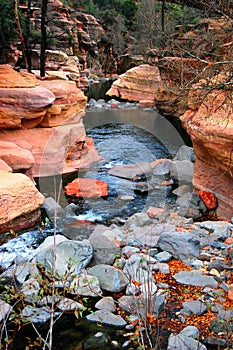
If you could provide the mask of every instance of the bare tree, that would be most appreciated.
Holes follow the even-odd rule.
[[[16,24],[18,31],[21,44],[22,48],[22,51],[25,62],[27,72],[29,72],[30,71],[28,61],[27,55],[27,51],[25,43],[24,37],[21,26],[18,13],[18,1],[16,0],[14,0],[14,11]]]
[[[41,11],[41,44],[40,63],[40,76],[43,77],[45,76],[45,62],[46,58],[47,40],[47,20],[46,16],[47,12],[48,0],[42,0]]]

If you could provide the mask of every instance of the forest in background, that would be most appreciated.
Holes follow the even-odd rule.
[[[76,12],[85,12],[94,15],[106,31],[106,35],[105,39],[108,45],[112,47],[115,56],[123,54],[130,46],[130,51],[134,54],[145,54],[148,49],[154,49],[163,50],[167,47],[167,42],[174,39],[174,28],[181,26],[187,29],[199,22],[202,17],[204,18],[208,13],[199,9],[168,2],[153,0],[91,0],[87,1],[81,0],[62,0],[66,9],[71,11],[71,18],[76,16]],[[52,24],[53,21],[49,12],[49,0],[39,0],[35,1],[27,0],[1,0],[0,23],[1,41],[2,49],[7,48],[12,40],[19,38],[19,28],[16,24],[15,6],[18,7],[19,22],[21,27],[26,48],[31,48],[37,44],[42,44],[43,40],[47,40],[46,47],[56,44],[56,39],[53,35]],[[33,6],[42,9],[44,5],[44,11],[47,11],[45,21],[46,39],[42,34],[40,28],[36,29],[30,19]],[[52,14],[56,19],[56,13]]]

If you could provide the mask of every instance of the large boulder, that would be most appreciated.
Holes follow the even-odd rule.
[[[160,74],[158,67],[154,67],[147,65],[140,65],[140,66],[129,69],[126,73],[122,74],[112,85],[110,89],[106,94],[110,96],[114,96],[131,101],[135,101],[146,100],[154,101],[155,94],[161,86],[162,82]]]
[[[87,98],[74,82],[58,80],[46,81],[38,81],[33,74],[23,73],[18,73],[7,65],[0,65],[0,76],[1,80],[0,85],[0,142],[12,142],[14,150],[14,157],[21,151],[20,162],[13,160],[13,155],[10,149],[8,155],[6,150],[1,149],[0,158],[2,159],[16,171],[32,167],[32,173],[33,177],[54,175],[72,171],[83,166],[87,166],[99,159],[94,147],[93,141],[87,138],[82,119],[84,115]],[[24,151],[24,160],[22,162],[22,155]]]
[[[26,150],[22,148],[11,142],[8,142],[0,141],[0,159],[4,161],[8,166],[12,168],[12,170],[17,171],[29,169],[33,166],[35,162],[34,158],[29,150]]]
[[[93,256],[93,248],[88,240],[78,241],[69,240],[65,240],[55,244],[55,254],[54,251],[54,245],[44,246],[38,248],[38,252],[36,254],[36,259],[37,263],[41,263],[46,270],[53,270],[54,266],[55,266],[56,273],[61,277],[69,279],[81,273],[84,268],[89,264]],[[54,253],[56,257],[54,265]]]
[[[1,80],[0,87],[0,129],[15,128],[29,128],[37,126],[43,119],[49,106],[53,104],[55,97],[51,91],[39,85],[37,79],[32,74],[26,73],[18,73],[13,70],[13,68],[7,65],[0,65],[0,76]]]
[[[184,126],[192,138],[194,150],[196,155],[193,184],[195,189],[214,193],[218,200],[217,216],[221,219],[230,219],[233,211],[233,201],[232,150],[233,120],[232,91],[215,90],[208,94],[204,94],[204,102],[197,104],[193,104],[193,97],[194,91],[192,91],[191,98],[191,105],[192,109],[188,110],[181,118]]]
[[[30,178],[23,174],[13,173],[8,172],[4,171],[0,171],[0,204],[1,202],[0,211],[0,233],[5,232],[11,230],[17,231],[28,228],[32,227],[40,218],[40,207],[43,203],[44,199],[43,195],[38,191],[33,183]]]
[[[0,141],[9,141],[14,143],[20,147],[31,152],[35,160],[35,163],[32,169],[32,174],[34,177],[55,175],[63,173],[67,173],[75,170],[78,168],[85,167],[100,159],[94,147],[93,140],[86,137],[85,129],[81,120],[79,123],[59,126],[52,128],[37,128],[26,130],[19,129],[11,130],[3,130],[0,134]]]
[[[15,72],[9,65],[0,65],[0,77],[5,76],[0,85],[0,129],[15,128],[21,128],[28,129],[36,126],[51,127],[67,124],[71,124],[79,122],[84,115],[87,98],[77,86],[75,82],[61,80],[43,81],[39,82],[32,74],[23,74]]]
[[[182,75],[183,82],[189,82],[204,66],[204,64],[195,59],[191,59],[176,57],[160,58],[155,66],[144,64],[130,69],[119,77],[112,85],[110,89],[106,94],[110,96],[115,96],[122,99],[139,102],[144,100],[151,101],[163,114],[179,116],[185,112],[186,109],[188,93],[184,90],[180,93],[179,83]]]

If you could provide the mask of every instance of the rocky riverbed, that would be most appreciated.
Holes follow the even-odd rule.
[[[214,210],[217,203],[212,193],[193,194],[191,186],[194,154],[190,147],[182,146],[173,159],[161,159],[148,163],[116,166],[109,170],[112,176],[122,177],[130,181],[137,179],[137,186],[133,190],[150,194],[155,191],[169,189],[177,182],[176,188],[173,192],[177,199],[174,204],[165,203],[161,206],[146,205],[142,212],[133,214],[127,218],[119,218],[107,225],[93,221],[81,220],[76,216],[77,204],[71,203],[63,209],[52,197],[45,200],[46,219],[40,227],[42,244],[38,245],[27,232],[0,247],[1,272],[1,302],[2,342],[12,344],[15,349],[14,336],[3,341],[9,330],[16,332],[15,324],[20,321],[32,323],[36,327],[48,324],[52,309],[54,319],[70,313],[91,322],[103,325],[102,331],[86,337],[82,345],[84,349],[142,348],[153,349],[223,349],[232,347],[233,284],[232,273],[233,249],[233,226],[231,222],[214,220]],[[124,337],[108,336],[107,326],[122,330]],[[21,339],[22,344],[33,343],[37,337],[36,333]],[[122,196],[119,200],[123,203],[133,199]],[[29,254],[23,254],[25,243]],[[70,344],[62,349],[71,349]]]

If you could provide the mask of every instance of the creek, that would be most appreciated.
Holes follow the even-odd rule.
[[[115,165],[143,162],[151,162],[160,158],[173,158],[177,150],[184,144],[184,140],[173,124],[153,110],[138,109],[135,104],[121,104],[118,109],[90,107],[87,111],[84,122],[88,137],[93,137],[96,148],[102,159],[99,163],[93,165],[88,169],[83,169],[77,173],[62,176],[63,186],[78,176],[97,179],[108,182],[109,190],[109,198],[95,200],[85,199],[75,200],[76,209],[72,216],[63,217],[59,230],[62,234],[63,227],[74,220],[83,219],[101,223],[110,224],[116,220],[125,219],[134,213],[143,211],[150,205],[157,206],[172,205],[173,197],[170,190],[159,187],[157,191],[153,191],[153,195],[134,192],[134,182],[108,175],[108,170]],[[78,320],[73,316],[64,315],[59,321],[54,333],[55,341],[54,349],[72,350],[82,348],[84,342],[99,331],[106,333],[107,337],[118,340],[121,335],[118,331],[109,328],[91,324],[83,320]],[[42,230],[36,228],[19,236],[0,247],[0,260],[5,262],[4,267],[8,267],[7,259],[17,257],[18,261],[26,259],[45,237],[53,234],[53,227],[49,226]],[[26,327],[15,337],[14,349],[25,349],[25,339],[31,332],[31,328]],[[53,178],[45,178],[40,184],[40,191],[44,194],[54,196]],[[64,209],[69,203],[68,199],[63,194],[59,203]],[[126,196],[126,200],[121,200]]]
[[[173,197],[169,188],[160,186],[152,193],[138,193],[134,191],[135,182],[108,175],[108,170],[116,164],[126,164],[142,162],[151,162],[160,158],[173,158],[180,146],[184,145],[183,134],[173,124],[153,110],[142,109],[131,103],[123,103],[116,109],[107,108],[108,104],[104,104],[104,108],[94,107],[88,109],[84,119],[85,128],[88,136],[93,137],[96,148],[103,159],[98,163],[94,164],[88,169],[83,169],[78,172],[61,176],[38,179],[39,189],[46,197],[55,197],[55,189],[61,179],[63,186],[77,177],[84,177],[93,178],[108,182],[109,194],[107,198],[93,199],[71,199],[77,206],[73,215],[66,214],[58,223],[58,231],[62,233],[63,229],[68,226],[75,220],[87,220],[108,225],[114,222],[118,223],[121,219],[125,219],[134,213],[143,211],[151,205],[160,207],[173,202]],[[24,233],[2,245],[0,249],[0,260],[3,268],[7,268],[16,257],[18,262],[28,258],[45,237],[53,234],[53,226],[49,225],[42,230],[37,228]],[[66,208],[70,201],[62,192],[58,203],[62,208]]]

